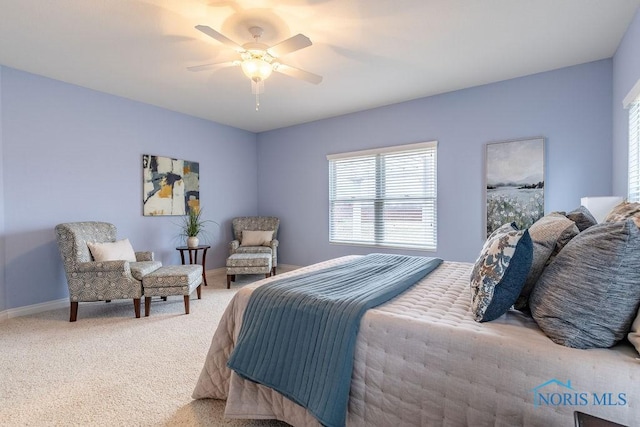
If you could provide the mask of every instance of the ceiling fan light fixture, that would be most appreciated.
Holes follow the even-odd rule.
[[[212,28],[205,25],[197,25],[195,28],[208,36],[233,49],[240,54],[240,59],[228,62],[224,64],[239,65],[246,77],[250,79],[252,87],[252,92],[256,97],[256,110],[259,110],[259,94],[264,93],[264,82],[274,71],[315,84],[322,82],[322,77],[281,63],[277,60],[282,56],[312,45],[311,40],[301,33],[280,42],[274,46],[269,46],[259,41],[264,31],[261,27],[255,26],[250,27],[249,30],[254,40],[241,46],[235,42]],[[191,71],[200,71],[210,69],[217,63],[187,68]]]
[[[242,71],[247,77],[253,81],[257,82],[266,80],[271,74],[273,70],[272,64],[259,57],[252,57],[252,58],[243,60],[241,64]]]

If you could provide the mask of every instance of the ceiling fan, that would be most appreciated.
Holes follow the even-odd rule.
[[[279,58],[285,55],[312,45],[311,40],[302,34],[298,34],[270,47],[260,41],[263,31],[262,27],[254,26],[250,27],[249,31],[255,41],[240,45],[207,25],[196,25],[196,29],[238,52],[240,58],[236,60],[188,67],[188,71],[206,71],[228,66],[240,66],[243,72],[251,81],[252,91],[256,96],[256,110],[259,110],[259,94],[264,92],[264,82],[274,71],[318,85],[322,80],[322,76],[288,65],[282,62]]]

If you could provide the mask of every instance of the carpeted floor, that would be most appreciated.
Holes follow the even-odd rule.
[[[264,276],[238,276],[238,282],[227,291],[224,270],[208,271],[208,287],[202,286],[202,300],[192,295],[189,315],[184,314],[183,297],[169,297],[166,302],[153,298],[150,317],[144,318],[144,303],[140,320],[134,317],[132,301],[127,300],[79,304],[78,322],[70,323],[68,308],[0,321],[0,426],[191,426],[284,426],[288,424],[275,421],[229,420],[223,418],[224,402],[213,400],[192,401],[191,394],[199,375],[216,326],[227,304],[240,287]]]

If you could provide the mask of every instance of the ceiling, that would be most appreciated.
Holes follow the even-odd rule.
[[[259,132],[569,66],[612,57],[639,4],[638,0],[195,0],[0,0],[0,64],[254,132]],[[235,59],[237,53],[193,28],[198,25],[207,25],[240,44],[252,41],[248,28],[257,24],[265,29],[262,41],[270,46],[301,32],[310,38],[314,45],[284,56],[285,63],[325,77],[318,86],[274,72],[266,81],[258,112],[256,108],[249,81],[237,66],[212,71],[190,72],[186,67]]]

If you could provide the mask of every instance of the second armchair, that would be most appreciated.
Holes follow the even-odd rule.
[[[259,217],[238,217],[233,219],[232,223],[234,239],[229,245],[229,256],[237,253],[248,254],[270,254],[272,259],[272,264],[271,274],[276,275],[278,242],[277,237],[280,220],[276,217]]]

